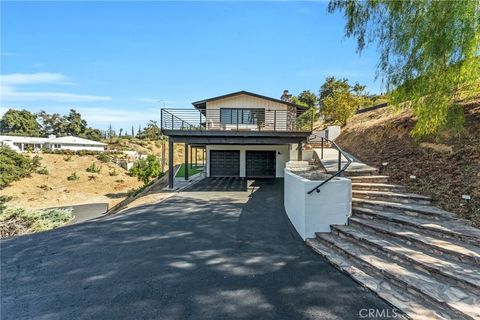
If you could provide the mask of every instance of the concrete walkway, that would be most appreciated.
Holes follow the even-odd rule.
[[[322,165],[324,166],[328,173],[334,173],[338,171],[338,150],[333,148],[324,148],[323,153],[323,158],[321,158],[321,149],[317,148],[313,150],[317,155],[319,159],[321,159]],[[347,169],[347,172],[370,171],[375,171],[376,169],[363,163],[357,159],[353,156],[347,153],[348,155],[353,161]],[[341,154],[341,167],[343,168],[346,163],[347,163],[347,159]]]
[[[305,246],[291,227],[283,208],[283,180],[249,181],[225,181],[207,178],[160,203],[131,209],[124,214],[99,219],[57,229],[52,231],[8,239],[1,241],[1,319],[286,319],[360,319],[367,309],[391,310],[390,306],[337,270]]]

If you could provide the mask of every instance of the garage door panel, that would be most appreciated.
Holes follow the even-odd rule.
[[[233,150],[210,150],[210,177],[240,177],[240,152]]]
[[[272,178],[276,176],[276,151],[246,151],[246,173],[247,177],[255,178],[266,177]]]

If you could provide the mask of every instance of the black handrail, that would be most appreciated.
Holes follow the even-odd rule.
[[[324,141],[328,141],[329,142],[337,149],[339,153],[338,160],[338,171],[330,177],[322,182],[314,188],[307,193],[310,194],[315,191],[320,192],[320,188],[334,178],[338,176],[346,170],[353,161],[349,156],[347,153],[346,153],[333,141],[322,137],[321,140],[321,156],[323,159],[323,151]],[[341,169],[341,158],[342,154],[347,160],[347,163]]]

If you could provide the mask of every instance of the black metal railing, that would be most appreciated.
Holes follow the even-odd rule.
[[[311,132],[313,128],[314,114],[313,110],[299,111],[295,109],[289,110],[276,110],[257,108],[233,108],[205,109],[199,110],[195,109],[167,108],[161,109],[161,130],[210,130],[233,131],[276,131],[299,132]]]
[[[320,158],[323,159],[324,153],[324,148],[325,142],[327,142],[336,149],[337,149],[338,153],[338,171],[325,180],[308,192],[309,195],[315,191],[318,193],[320,192],[320,188],[331,180],[338,176],[339,176],[349,167],[353,160],[350,157],[347,153],[346,153],[333,141],[322,137],[321,140],[321,153]],[[346,164],[342,167],[342,155],[347,160]]]

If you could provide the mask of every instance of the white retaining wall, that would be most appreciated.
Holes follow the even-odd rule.
[[[352,197],[351,188],[351,180],[346,178],[334,178],[322,187],[320,193],[315,192],[308,194],[306,193],[322,182],[320,181],[314,181],[306,179],[293,173],[285,168],[284,181],[284,204],[287,215],[295,228],[299,234],[303,239],[315,237],[315,232],[330,232],[330,225],[335,224],[345,225],[351,213],[351,201]]]

